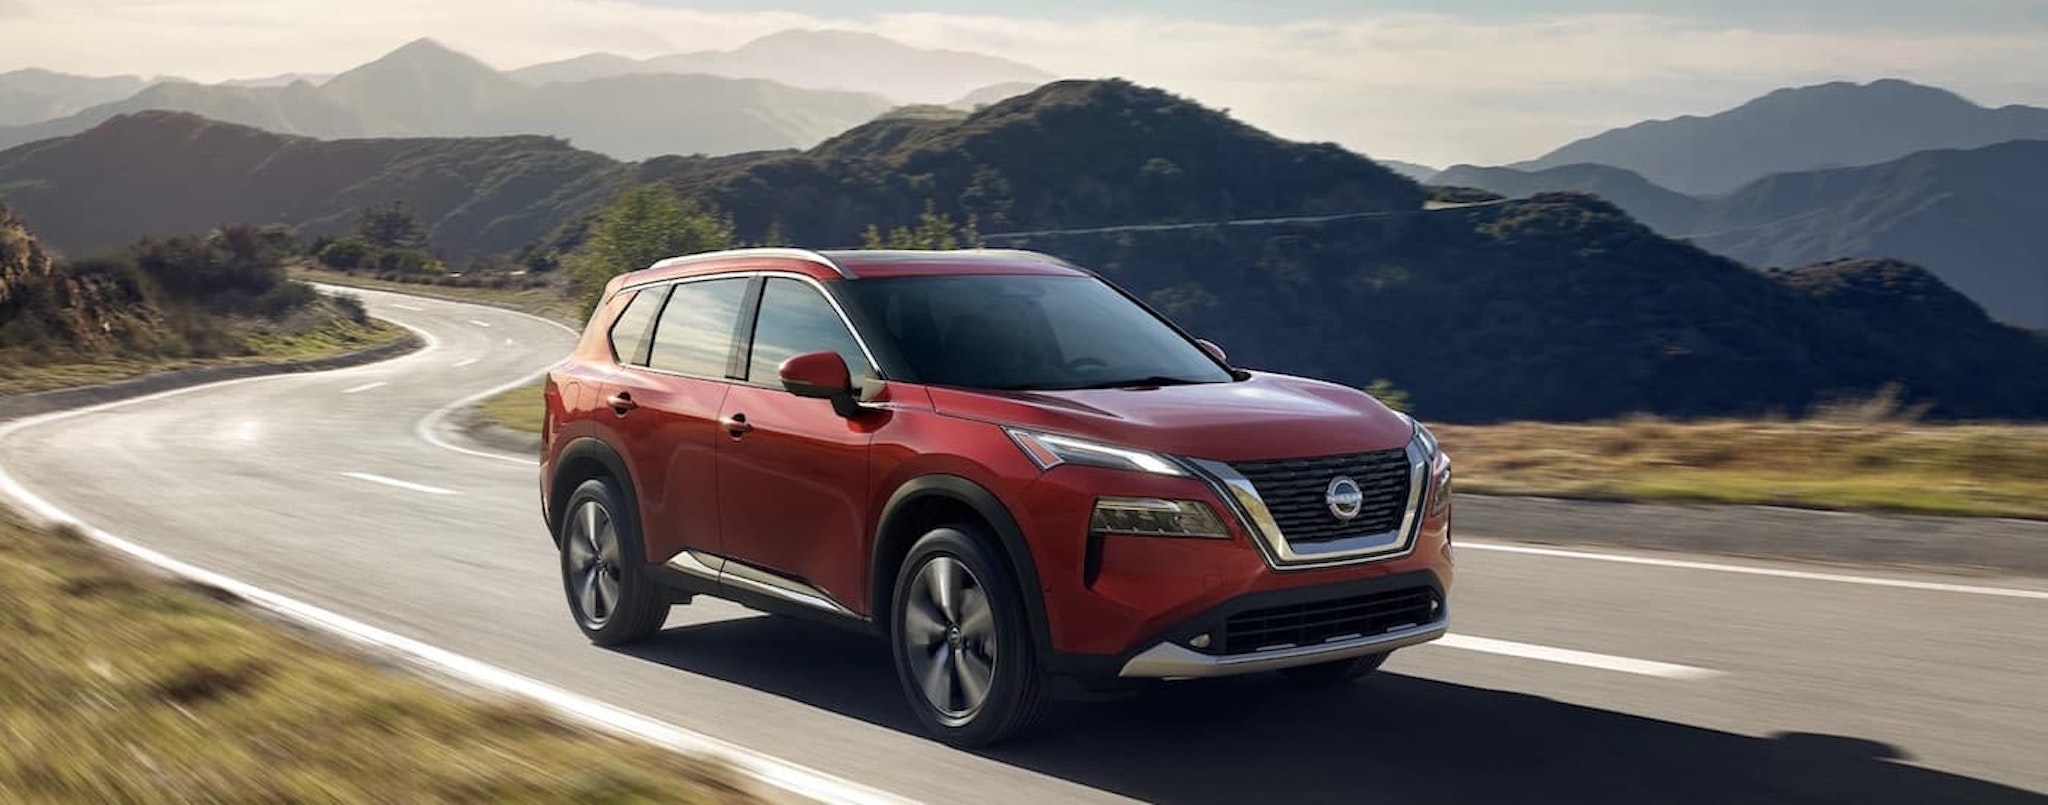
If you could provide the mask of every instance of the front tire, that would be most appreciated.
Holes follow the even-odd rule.
[[[670,595],[646,575],[637,520],[620,502],[623,498],[608,480],[594,479],[579,485],[563,508],[557,532],[560,537],[560,565],[569,607],[580,629],[592,643],[602,646],[617,646],[641,640],[659,631],[670,609]]]
[[[984,747],[1017,735],[1035,722],[1046,700],[1023,598],[1007,565],[980,529],[967,524],[932,529],[913,545],[896,578],[891,616],[891,640],[900,682],[914,712],[930,733],[949,745],[964,748]]]

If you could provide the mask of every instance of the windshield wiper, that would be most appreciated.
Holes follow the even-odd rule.
[[[1201,384],[1207,381],[1156,375],[1142,378],[1098,383],[1072,387],[1077,390],[1083,390],[1172,386]]]

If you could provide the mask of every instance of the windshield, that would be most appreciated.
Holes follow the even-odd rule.
[[[866,279],[841,285],[874,328],[879,328],[919,380],[931,384],[995,390],[1055,390],[1230,382],[1230,374],[1192,342],[1112,288],[1090,277],[1029,275],[978,275]]]

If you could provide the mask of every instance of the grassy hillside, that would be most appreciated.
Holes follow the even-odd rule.
[[[1202,335],[1220,343],[1242,364],[1365,384],[1383,377],[1409,392],[1420,415],[1440,421],[1583,420],[1650,412],[1682,417],[1803,413],[1818,404],[1899,383],[1909,401],[1929,404],[1935,416],[2048,418],[2048,338],[1992,323],[1977,307],[1919,268],[1888,262],[1848,263],[1766,274],[1657,235],[1611,205],[1588,196],[1560,194],[1497,205],[1322,224],[1044,236],[1020,243],[1100,270]]]
[[[0,152],[0,197],[34,222],[53,246],[75,255],[112,248],[146,235],[166,236],[205,232],[223,220],[285,224],[310,237],[347,231],[360,208],[403,200],[417,210],[433,243],[455,262],[476,254],[513,250],[601,203],[632,178],[629,168],[607,158],[543,137],[323,141],[278,135],[175,113],[150,112],[115,119],[85,134]]]
[[[1118,81],[1061,81],[989,106],[966,117],[897,115],[859,127],[802,154],[770,159],[675,180],[682,192],[732,214],[741,239],[759,241],[778,235],[793,242],[819,246],[855,244],[870,223],[888,227],[915,223],[927,202],[959,221],[972,217],[983,232],[1144,223],[1420,209],[1424,193],[1413,181],[1335,145],[1291,143],[1167,92]]]
[[[90,259],[58,263],[14,214],[0,205],[0,395],[115,380],[156,371],[200,365],[309,359],[346,353],[396,341],[405,331],[371,320],[357,302],[320,296],[307,286],[286,280],[280,261],[291,245],[280,233],[233,225],[205,237],[144,242],[122,251]]]

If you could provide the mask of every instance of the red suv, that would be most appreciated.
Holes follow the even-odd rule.
[[[958,746],[989,744],[1024,727],[1053,692],[1102,691],[1154,680],[1278,671],[1308,683],[1338,683],[1376,669],[1392,650],[1442,636],[1450,577],[1450,464],[1427,429],[1352,387],[1230,367],[1223,354],[1100,277],[1055,258],[1021,251],[899,252],[756,249],[674,258],[612,280],[573,357],[549,376],[541,484],[543,511],[557,542],[570,611],[593,642],[612,646],[655,634],[671,606],[706,593],[772,613],[815,618],[887,638],[909,703],[935,736]]]

